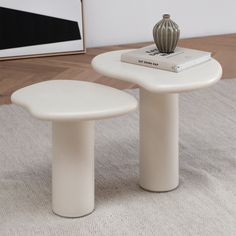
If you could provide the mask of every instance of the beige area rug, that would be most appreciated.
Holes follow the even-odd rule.
[[[96,209],[93,214],[83,218],[73,219],[60,218],[51,212],[51,124],[33,119],[27,112],[14,105],[0,106],[0,236],[56,235],[103,235],[170,235],[181,236],[192,235],[215,236],[219,235],[232,236],[236,235],[236,80],[225,80],[210,88],[181,95],[180,100],[180,187],[174,191],[166,193],[151,193],[138,188],[138,112],[118,118],[98,122],[96,129]],[[137,95],[137,90],[131,92]]]

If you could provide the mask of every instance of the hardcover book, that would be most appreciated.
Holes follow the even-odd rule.
[[[177,47],[174,53],[167,54],[165,53],[160,53],[157,48],[155,44],[149,46],[138,49],[133,50],[129,52],[123,53],[121,56],[121,61],[124,62],[144,66],[164,70],[175,72],[179,72],[183,70],[199,64],[207,61],[211,59],[211,53],[209,52],[201,51],[187,48]]]

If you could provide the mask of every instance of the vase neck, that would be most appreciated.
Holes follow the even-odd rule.
[[[170,15],[168,14],[164,14],[163,17],[163,19],[170,19]]]

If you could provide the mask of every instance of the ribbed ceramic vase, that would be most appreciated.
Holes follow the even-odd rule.
[[[154,41],[158,49],[161,53],[170,53],[174,52],[178,42],[180,34],[180,31],[178,26],[175,22],[170,19],[170,15],[168,14],[164,14],[163,17],[163,19],[156,24],[153,29],[153,33]]]

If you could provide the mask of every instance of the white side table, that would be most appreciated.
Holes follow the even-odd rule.
[[[137,108],[137,101],[130,95],[119,90],[106,86],[88,82],[64,80],[54,80],[35,84],[16,91],[11,98],[13,103],[23,106],[34,116],[40,119],[53,121],[53,152],[52,175],[52,200],[53,210],[56,214],[67,217],[78,217],[86,215],[92,212],[94,208],[94,120],[107,118],[124,114]]]
[[[175,189],[179,183],[179,176],[178,137],[179,133],[178,116],[178,93],[194,90],[213,85],[221,78],[222,73],[222,69],[220,65],[216,60],[212,59],[208,62],[196,66],[184,71],[177,73],[160,70],[124,63],[120,61],[121,54],[132,50],[124,50],[120,51],[113,51],[99,55],[93,59],[92,64],[93,68],[100,74],[117,79],[134,83],[140,86],[140,186],[145,189],[151,191],[169,191]]]

